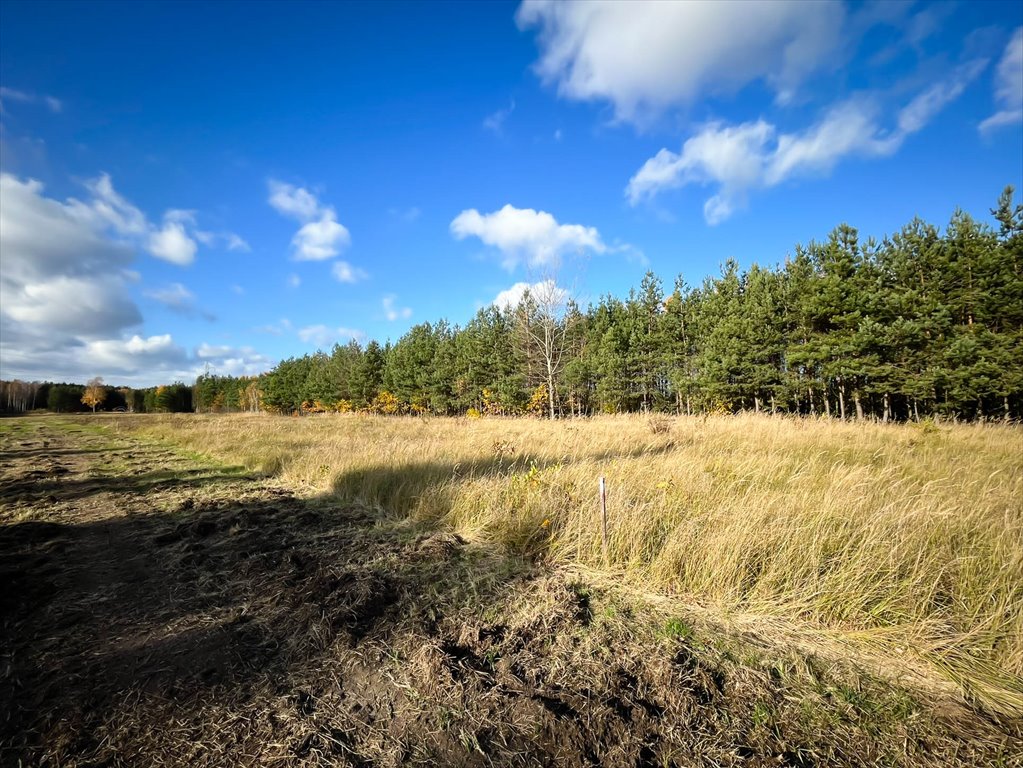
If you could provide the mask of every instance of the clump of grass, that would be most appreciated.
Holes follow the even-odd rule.
[[[186,416],[128,419],[121,423],[259,471],[272,464],[279,481],[367,503],[394,513],[445,524],[464,535],[554,562],[604,567],[596,479],[607,477],[610,568],[649,591],[688,596],[723,610],[762,614],[847,633],[896,653],[920,654],[979,698],[1023,711],[1023,523],[1023,432],[1018,427],[988,424],[910,426],[753,416],[670,419],[671,437],[645,417],[602,417],[572,423],[498,419],[457,420],[338,416],[286,419],[260,415]]]

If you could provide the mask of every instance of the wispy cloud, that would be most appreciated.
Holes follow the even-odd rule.
[[[504,124],[514,111],[516,106],[515,101],[511,100],[508,107],[496,111],[487,116],[483,121],[483,127],[497,135],[503,135]]]
[[[185,267],[193,262],[198,250],[198,242],[211,246],[219,239],[236,249],[248,247],[244,240],[232,233],[216,235],[197,229],[197,211],[170,207],[165,211],[160,224],[153,224],[142,211],[116,190],[109,174],[103,172],[99,177],[86,181],[84,185],[90,196],[85,200],[70,199],[69,204],[77,217],[95,227],[107,230],[139,246],[155,257]]]
[[[360,330],[342,327],[333,328],[320,324],[303,327],[297,331],[297,335],[302,342],[321,348],[329,347],[338,342],[352,340],[360,341],[365,338],[365,333]]]
[[[334,278],[341,283],[355,283],[367,278],[368,274],[363,270],[343,260],[339,260],[332,265],[331,272]]]
[[[396,307],[397,295],[389,294],[382,299],[382,305],[386,319],[392,322],[401,319],[408,319],[412,314],[412,309],[409,307]]]
[[[214,314],[199,307],[195,295],[181,283],[173,283],[163,288],[145,291],[143,295],[156,301],[172,311],[186,317],[193,317],[198,316],[209,321],[217,319]]]
[[[997,68],[995,78],[995,100],[998,107],[997,111],[980,123],[979,130],[983,133],[988,133],[999,128],[1017,123],[1023,122],[1023,26],[1015,30],[1007,44]]]
[[[41,104],[45,106],[53,113],[60,113],[63,108],[63,103],[55,97],[45,94],[37,94],[6,87],[0,87],[0,111],[2,111],[4,100],[32,104]]]

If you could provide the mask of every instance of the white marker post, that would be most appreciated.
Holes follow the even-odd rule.
[[[601,516],[602,546],[603,556],[605,567],[609,567],[609,554],[607,524],[606,492],[605,477],[600,475],[599,482],[599,499]]]

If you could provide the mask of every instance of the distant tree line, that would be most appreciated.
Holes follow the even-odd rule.
[[[193,387],[180,382],[173,384],[141,389],[105,385],[43,382],[27,382],[19,380],[0,381],[0,411],[7,413],[20,413],[39,408],[60,413],[92,412],[93,408],[86,403],[86,394],[90,385],[98,386],[103,392],[97,395],[98,403],[95,410],[108,411],[122,409],[133,412],[189,412],[193,410],[192,397]]]
[[[484,307],[463,327],[442,321],[415,325],[395,343],[337,344],[329,351],[284,360],[260,377],[200,376],[191,390],[182,384],[131,393],[130,410],[266,411],[288,413],[359,410],[389,414],[510,415],[529,413],[551,417],[626,412],[724,413],[748,410],[853,418],[916,419],[930,415],[961,419],[1023,417],[1023,206],[1014,204],[1010,186],[992,211],[995,227],[956,210],[944,231],[917,218],[883,241],[861,240],[856,229],[841,224],[823,241],[797,247],[781,266],[741,268],[731,259],[718,274],[693,287],[680,275],[669,289],[651,272],[624,299],[608,295],[585,309],[553,290],[525,296],[515,308]],[[53,410],[83,410],[79,397],[60,394],[71,385],[41,385],[4,399],[6,403],[45,403]]]

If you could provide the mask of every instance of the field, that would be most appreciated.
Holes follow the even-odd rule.
[[[1023,431],[1014,426],[847,423],[763,416],[706,418],[610,417],[571,421],[177,415],[4,419],[0,523],[4,659],[0,696],[14,704],[0,731],[2,764],[379,765],[1020,765],[1023,744]],[[608,548],[603,543],[596,486],[601,475],[607,482]]]

